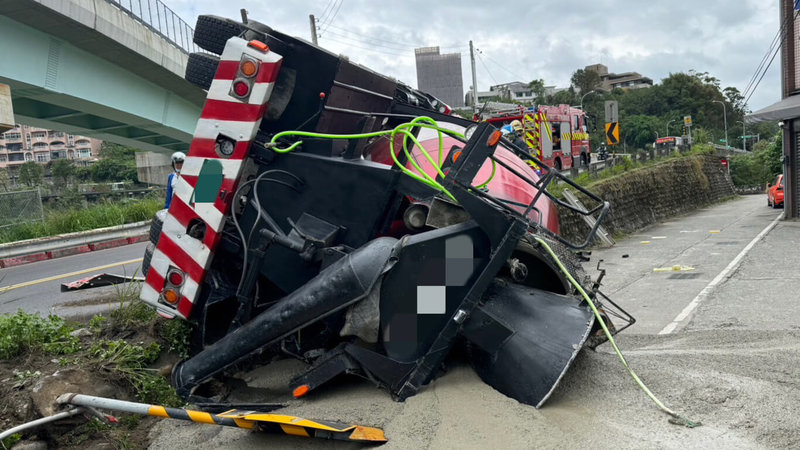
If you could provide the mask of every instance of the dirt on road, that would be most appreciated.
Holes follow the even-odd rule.
[[[231,394],[233,400],[287,401],[291,405],[281,412],[312,418],[347,421],[384,428],[389,441],[382,449],[430,448],[682,448],[795,448],[800,446],[800,424],[795,413],[800,400],[796,373],[800,362],[800,332],[754,332],[724,329],[665,336],[623,335],[619,342],[634,370],[666,405],[703,425],[692,429],[675,424],[640,391],[607,345],[601,346],[597,352],[583,351],[548,403],[540,411],[504,396],[482,382],[469,366],[460,362],[418,394],[403,403],[392,402],[388,394],[363,381],[346,382],[311,395],[308,399],[291,400],[285,385],[300,365],[290,360],[242,374],[251,388]],[[292,448],[349,448],[351,444],[290,437],[254,434],[241,430],[164,421],[152,430],[150,449],[164,449],[204,447],[221,449]]]

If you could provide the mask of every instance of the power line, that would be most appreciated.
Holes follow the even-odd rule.
[[[764,57],[763,57],[751,79],[742,94],[744,98],[746,95],[745,105],[753,94],[768,70],[780,50],[782,44],[786,37],[788,30],[787,25],[791,16],[787,16],[781,26]],[[769,57],[769,62],[765,69],[764,64]],[[799,12],[794,15],[793,21],[797,19]],[[756,78],[759,81],[755,82]],[[772,54],[770,59],[770,53]],[[759,73],[761,74],[759,78]]]
[[[332,34],[339,37],[357,42],[364,44],[380,47],[386,48],[399,51],[405,51],[403,50],[413,51],[413,47],[405,46],[391,45],[373,42],[370,42],[352,37],[345,34],[334,31],[329,29],[327,32],[328,34]]]
[[[356,45],[352,43],[338,40],[330,37],[326,35],[325,39],[352,47],[377,53],[394,56],[412,57],[413,55],[408,52],[401,53],[378,50],[373,48],[362,46]]]
[[[524,78],[513,72],[502,65],[490,56],[478,48],[475,49],[478,53],[483,55],[490,59],[493,62],[499,67],[515,77],[519,80],[523,82]]]
[[[744,102],[745,106],[747,104],[754,93],[756,89],[760,84],[761,80],[763,79],[772,63],[777,55],[780,49],[776,49],[772,56],[769,63],[762,73],[761,76],[758,81],[753,87],[750,93]]]
[[[478,58],[481,63],[490,77],[495,83],[497,85],[501,84],[495,79],[495,78],[491,72],[488,68],[483,60],[480,53],[477,54]]]
[[[335,19],[339,12],[344,0],[339,0],[339,2],[337,6],[336,5],[336,9],[333,13],[326,26],[325,30],[322,30],[322,32],[327,32],[328,29]]]
[[[323,12],[318,19],[317,18],[319,24],[320,23],[325,20],[325,19],[330,12],[332,6],[335,4],[336,0],[329,0],[328,4]]]

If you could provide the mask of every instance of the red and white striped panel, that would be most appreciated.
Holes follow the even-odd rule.
[[[227,43],[216,74],[213,80],[186,159],[175,188],[173,198],[141,292],[141,299],[156,307],[159,314],[168,317],[180,316],[187,319],[197,297],[199,289],[219,241],[219,233],[230,210],[233,195],[237,187],[243,164],[263,116],[282,62],[282,56],[268,50],[264,52],[249,46],[247,41],[234,36]],[[222,165],[223,177],[222,185],[214,203],[193,203],[193,195],[203,163],[211,159],[216,160]],[[244,101],[229,94],[241,60],[245,54],[261,63],[248,99]],[[165,278],[170,267],[176,267],[186,274],[176,309],[158,301],[165,286]],[[220,134],[236,140],[234,152],[229,158],[222,158],[216,152],[216,139]],[[206,232],[202,242],[186,234],[189,223],[196,218],[206,223]]]

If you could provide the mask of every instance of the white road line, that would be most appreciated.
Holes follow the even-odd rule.
[[[728,277],[738,266],[743,258],[752,248],[761,239],[773,228],[777,225],[783,214],[782,213],[763,230],[734,258],[729,265],[712,280],[684,309],[676,316],[674,320],[662,329],[658,334],[663,335],[672,333],[682,321],[686,319],[697,307],[714,289],[719,284]]]

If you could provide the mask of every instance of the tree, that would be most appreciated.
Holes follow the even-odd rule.
[[[90,171],[93,181],[98,182],[104,182],[125,181],[136,182],[138,177],[135,165],[131,166],[125,162],[114,159],[101,159],[90,167]]]
[[[535,96],[534,103],[538,105],[543,103],[546,97],[546,93],[543,79],[536,79],[538,80],[533,80],[528,83],[528,87],[531,88],[532,92]]]
[[[102,182],[125,181],[136,182],[138,178],[135,160],[135,149],[129,148],[108,142],[104,142],[99,153],[100,160],[90,167],[91,178],[97,182]]]
[[[600,86],[602,81],[600,76],[595,70],[579,69],[572,74],[571,81],[571,85],[579,92],[583,94],[596,89]]]
[[[573,104],[575,99],[575,94],[573,88],[568,89],[557,92],[551,96],[548,97],[548,103],[553,105],[562,104]]]
[[[75,176],[77,169],[73,161],[65,159],[59,159],[51,162],[50,167],[50,172],[55,184],[60,187],[66,187],[69,183],[70,179]]]
[[[19,181],[24,184],[30,187],[38,186],[42,183],[44,176],[44,168],[40,165],[33,161],[27,161],[19,168]]]
[[[8,187],[10,180],[7,169],[1,168],[0,169],[0,184],[7,193],[9,191]]]
[[[627,143],[632,145],[637,148],[645,148],[646,144],[651,144],[655,141],[660,122],[656,117],[644,115],[635,115],[625,118],[625,126],[622,130],[624,133],[624,138]]]
[[[780,159],[782,152],[782,137],[780,132],[776,137],[768,141],[762,141],[757,144],[753,152],[743,155],[739,155],[732,158],[730,167],[732,180],[735,185],[740,186],[755,186],[759,185],[763,186],[765,183],[773,181],[778,174],[782,173],[783,169],[782,163]]]

